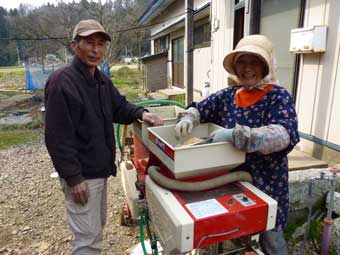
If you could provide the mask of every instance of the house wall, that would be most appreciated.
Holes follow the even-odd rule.
[[[194,0],[194,10],[200,9],[202,7],[208,3],[212,1],[210,0]],[[181,1],[185,2],[183,0]]]
[[[223,60],[226,54],[232,50],[233,44],[233,26],[234,14],[233,10],[234,8],[233,1],[218,0],[214,0],[211,4],[211,27],[212,31],[211,46],[212,57],[211,58],[212,64],[211,69],[212,69],[210,77],[211,77],[211,92],[214,92],[223,88],[227,87],[227,80],[228,76],[227,73],[223,67]]]
[[[204,47],[202,48],[198,48],[194,50],[194,58],[193,81],[194,89],[197,90],[202,91],[205,85],[205,82],[210,82],[209,76],[207,76],[211,73],[211,47]],[[210,72],[208,75],[209,70]]]
[[[159,24],[151,27],[151,36],[158,33],[159,32],[165,28],[174,24],[185,17],[185,1],[183,0],[177,0],[169,6],[167,8],[164,12],[153,20],[152,23],[154,23],[163,22]],[[194,10],[200,9],[201,8],[205,5],[209,3],[211,0],[194,0]]]
[[[339,24],[340,18],[339,14],[340,6],[340,1],[336,0],[306,0],[306,10],[304,23],[304,27],[316,25],[328,25],[327,44],[326,52],[319,54],[302,54],[301,58],[296,106],[299,120],[299,131],[311,136],[318,138],[336,145],[340,145],[340,116],[339,112],[340,106],[340,69],[339,61],[340,53],[339,49],[340,45],[340,28]]]
[[[163,22],[159,24],[151,27],[151,36],[158,33],[159,32],[165,28],[174,24],[185,17],[185,1],[181,0],[178,0],[173,3],[160,15],[153,20],[152,23],[154,23]]]

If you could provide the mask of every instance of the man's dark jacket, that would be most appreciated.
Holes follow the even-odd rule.
[[[129,103],[118,91],[107,77],[97,69],[93,78],[91,77],[86,65],[83,64],[77,56],[71,64],[54,72],[49,78],[46,84],[45,91],[46,122],[45,131],[45,140],[48,151],[52,159],[54,166],[60,177],[65,179],[69,186],[75,185],[86,179],[101,178],[116,174],[115,157],[115,141],[113,127],[113,123],[129,124],[137,119],[141,119],[143,108]]]

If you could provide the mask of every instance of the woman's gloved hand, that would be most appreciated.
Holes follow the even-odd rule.
[[[177,136],[179,137],[185,135],[190,134],[194,126],[193,122],[190,118],[186,118],[184,117],[176,124],[175,131]]]
[[[227,129],[223,128],[215,131],[211,133],[211,137],[213,138],[213,142],[232,142],[233,140],[233,133],[234,129]]]
[[[186,110],[178,114],[177,123],[175,127],[175,132],[177,137],[179,137],[190,134],[193,128],[199,124],[200,122],[200,115],[197,109],[192,107],[191,107]]]

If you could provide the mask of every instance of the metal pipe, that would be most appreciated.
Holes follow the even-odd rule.
[[[329,244],[332,226],[333,223],[332,216],[333,207],[334,199],[335,185],[336,173],[333,173],[331,180],[330,195],[330,199],[327,212],[327,216],[325,217],[324,222],[323,237],[322,242],[321,255],[328,255],[329,249]]]
[[[308,187],[308,216],[307,225],[305,230],[303,243],[302,246],[302,250],[301,254],[304,254],[304,250],[305,246],[307,240],[310,227],[311,222],[312,210],[312,192],[313,178],[309,180]]]

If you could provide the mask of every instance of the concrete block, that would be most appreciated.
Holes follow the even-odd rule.
[[[326,179],[322,180],[319,179],[321,172],[324,172],[326,178],[331,176],[331,173],[326,169],[307,169],[309,170],[304,170],[289,172],[289,198],[290,202],[289,213],[289,222],[294,223],[298,221],[303,219],[307,219],[309,200],[308,190],[309,188],[309,183],[312,182],[312,207],[317,208],[324,204],[326,196],[330,188],[330,181]],[[336,187],[340,187],[340,177],[336,183]]]
[[[340,217],[336,219],[335,219],[332,227],[331,236],[330,244],[335,248],[336,252],[336,254],[340,254],[340,241],[339,243],[340,237]]]
[[[334,194],[333,211],[335,213],[339,215],[340,215],[340,194],[339,192],[335,192]],[[326,202],[326,207],[328,208],[330,198],[330,194],[328,191]]]

